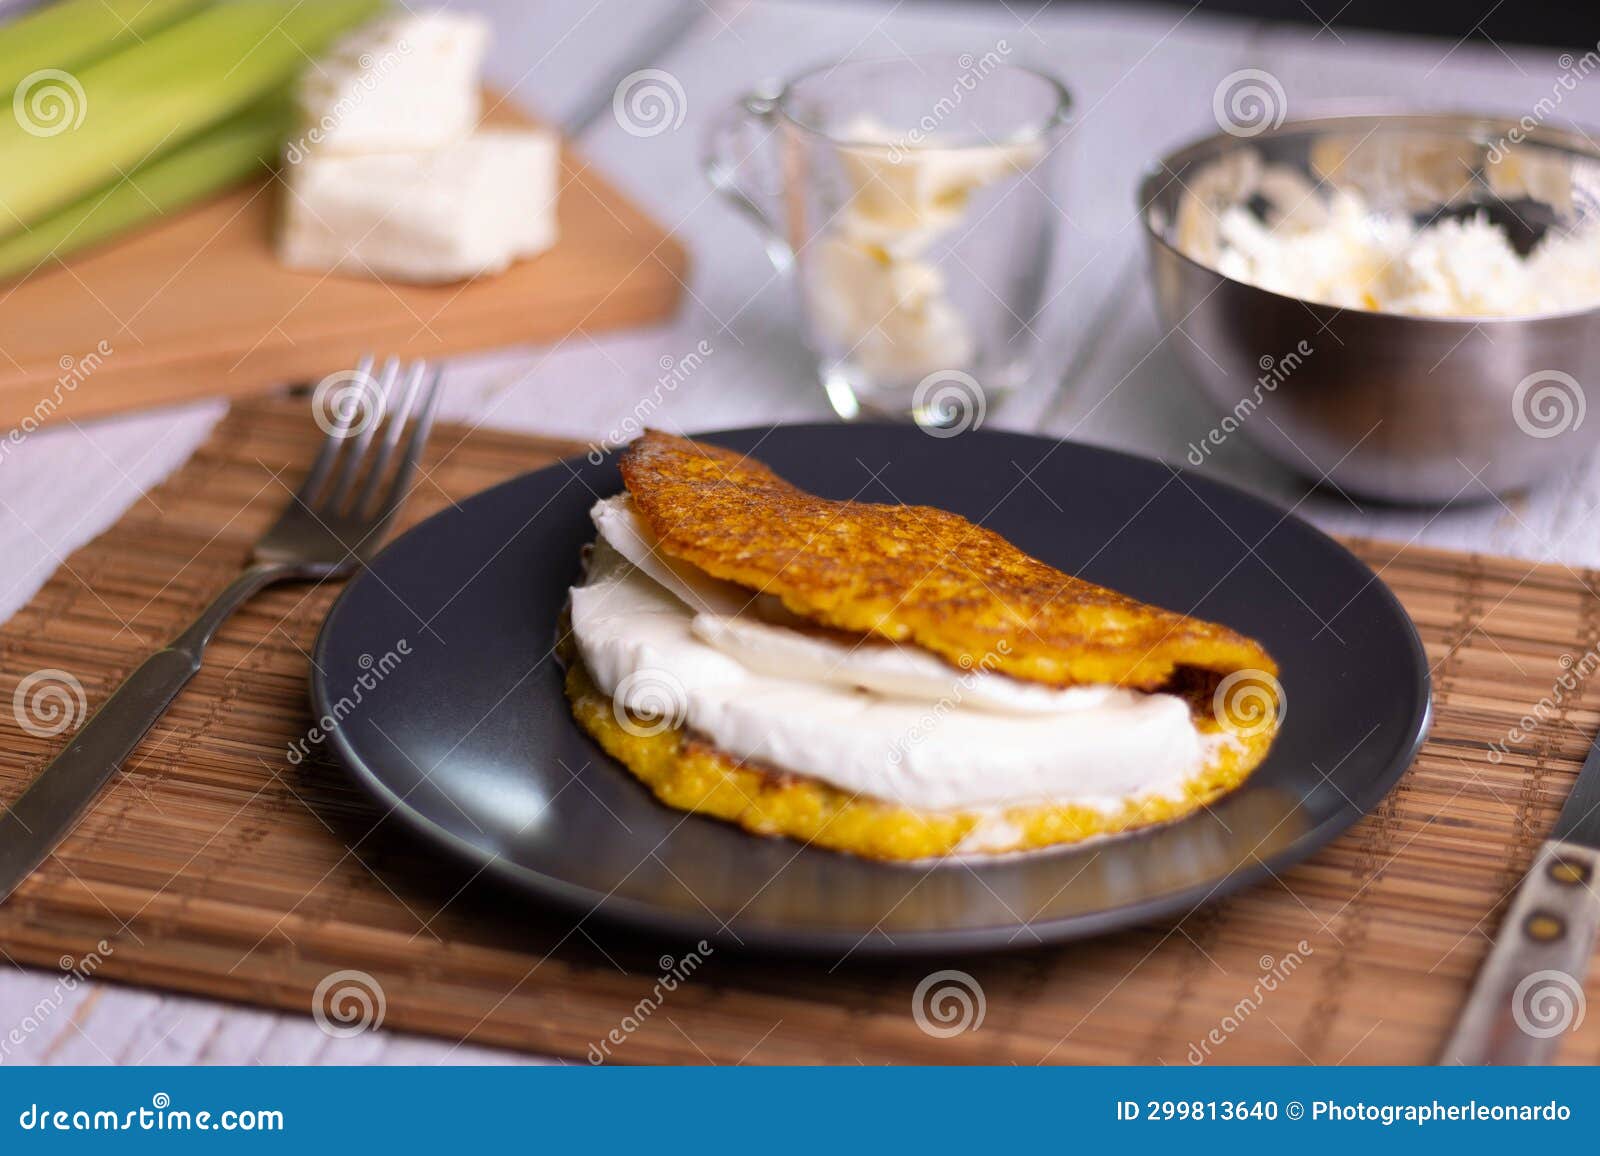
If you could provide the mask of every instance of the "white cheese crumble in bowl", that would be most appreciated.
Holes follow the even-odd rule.
[[[1586,134],[1489,116],[1419,115],[1335,115],[1290,121],[1248,138],[1222,133],[1174,152],[1149,171],[1139,190],[1157,302],[1171,350],[1218,409],[1210,429],[1197,429],[1177,455],[1203,471],[1251,441],[1294,471],[1350,495],[1426,505],[1469,502],[1523,489],[1576,463],[1600,441],[1600,421],[1585,423],[1588,394],[1600,381],[1600,151]]]
[[[1378,213],[1357,191],[1338,190],[1322,205],[1317,220],[1270,224],[1241,204],[1227,207],[1218,220],[1216,268],[1228,276],[1284,295],[1336,306],[1412,316],[1510,318],[1596,307],[1600,300],[1600,230],[1591,220],[1570,233],[1549,231],[1525,254],[1518,253],[1506,228],[1493,222],[1483,207],[1464,217],[1439,215],[1419,225],[1408,215]]]

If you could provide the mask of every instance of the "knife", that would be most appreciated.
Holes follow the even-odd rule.
[[[1550,1062],[1564,1035],[1578,1026],[1585,1014],[1584,981],[1600,924],[1600,740],[1596,739],[1549,838],[1542,844],[1518,889],[1439,1062],[1447,1064],[1537,1065]]]

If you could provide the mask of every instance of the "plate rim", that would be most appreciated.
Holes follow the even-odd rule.
[[[1211,885],[1201,884],[1128,904],[1070,916],[976,928],[897,932],[892,940],[875,928],[865,933],[756,924],[717,926],[709,916],[674,915],[644,901],[599,892],[515,863],[475,846],[406,802],[358,755],[341,726],[327,733],[326,741],[339,762],[372,797],[389,808],[383,818],[398,817],[414,832],[520,890],[568,910],[587,907],[586,915],[665,936],[707,940],[719,950],[872,957],[923,956],[938,952],[1000,952],[1026,950],[1093,937],[1155,921],[1223,899],[1312,856],[1369,814],[1392,790],[1417,757],[1430,732],[1434,714],[1433,677],[1416,624],[1380,574],[1337,539],[1295,513],[1232,482],[1204,476],[1196,469],[1124,450],[1018,431],[991,429],[974,431],[989,437],[1070,446],[1073,450],[1167,468],[1203,485],[1223,490],[1310,532],[1370,574],[1385,604],[1398,616],[1413,664],[1412,689],[1420,705],[1407,722],[1402,749],[1352,802],[1356,813],[1331,815],[1273,855],[1247,867],[1237,867]],[[376,562],[406,539],[472,503],[548,470],[595,464],[591,448],[510,477],[438,511],[388,541],[343,586],[318,627],[309,670],[309,698],[315,719],[330,713],[332,701],[325,671],[332,626]],[[768,423],[726,428],[684,435],[711,442],[777,431],[910,428],[897,422],[839,422]],[[614,458],[624,447],[607,447],[603,460]]]

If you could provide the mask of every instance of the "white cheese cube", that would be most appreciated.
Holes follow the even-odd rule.
[[[488,25],[481,17],[444,10],[386,16],[363,26],[336,44],[329,54],[305,70],[297,92],[302,129],[285,149],[290,163],[298,163],[304,153],[398,151],[434,147],[454,142],[473,133],[481,113],[479,72],[488,37]]]
[[[439,148],[359,155],[312,153],[286,171],[288,185],[278,242],[279,260],[291,267],[427,283],[452,281],[504,270],[513,260],[543,251],[555,242],[560,150],[555,134],[542,130],[484,129],[465,139]]]

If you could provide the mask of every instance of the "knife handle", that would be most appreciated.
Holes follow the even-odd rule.
[[[215,631],[235,609],[261,588],[294,570],[286,564],[256,563],[240,574],[172,643],[149,657],[121,684],[89,720],[74,733],[66,747],[9,807],[0,804],[0,903],[57,847],[91,802],[202,665],[204,651]]]
[[[151,655],[131,674],[19,798],[0,814],[0,901],[50,853],[179,692],[200,668],[199,655],[168,648]]]
[[[1543,844],[1517,891],[1440,1061],[1446,1064],[1536,1065],[1550,1062],[1563,1037],[1584,1015],[1584,982],[1600,921],[1600,851],[1552,839]]]

